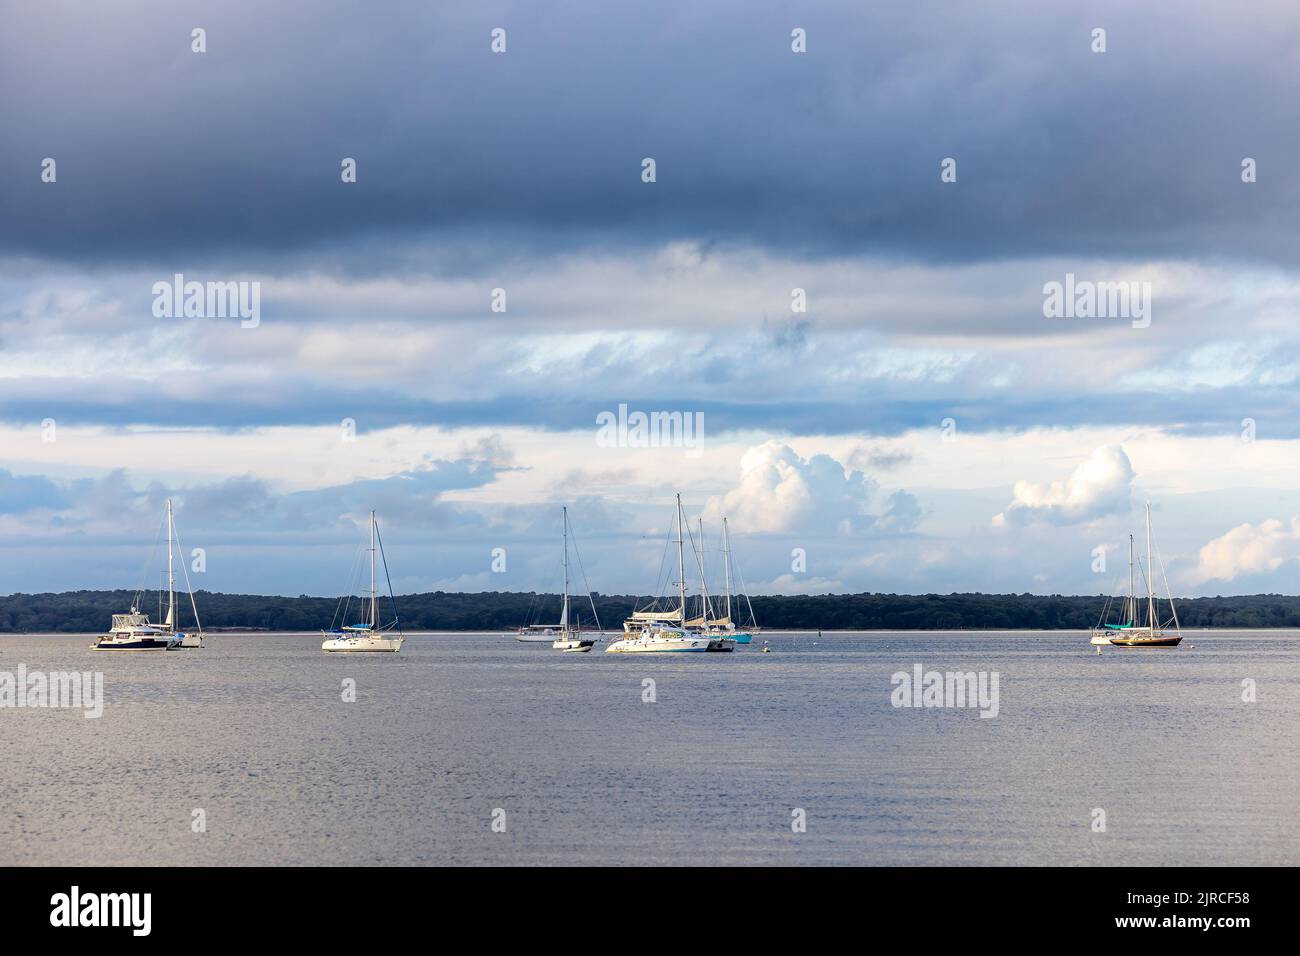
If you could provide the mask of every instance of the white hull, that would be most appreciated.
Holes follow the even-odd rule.
[[[568,653],[580,653],[589,652],[594,644],[595,641],[589,640],[557,640],[553,642],[552,648]]]
[[[652,635],[643,637],[624,639],[613,643],[605,650],[609,653],[662,653],[685,652],[703,652],[708,650],[710,640],[704,637],[692,636],[661,637]]]
[[[369,636],[327,638],[322,644],[322,650],[326,652],[352,652],[356,653],[375,652],[398,652],[404,642],[404,637],[390,638]]]
[[[188,649],[202,648],[205,646],[203,634],[184,634],[176,647]]]
[[[554,633],[544,633],[540,634],[522,634],[514,635],[515,640],[522,643],[553,643],[555,639]]]
[[[1111,645],[1110,637],[1106,635],[1094,633],[1092,636],[1090,644],[1094,645]]]

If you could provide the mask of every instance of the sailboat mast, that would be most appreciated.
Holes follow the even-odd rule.
[[[684,523],[680,492],[677,496],[677,505],[679,532],[678,542],[679,573],[680,623],[684,628],[687,618],[684,561]]]
[[[371,546],[370,575],[371,579],[370,588],[370,627],[373,631],[377,626],[377,602],[376,579],[376,518],[375,511],[371,510]]]
[[[725,613],[727,621],[731,621],[732,612],[731,603],[732,591],[728,524],[725,515],[722,519],[722,536],[725,584]]]
[[[561,621],[562,630],[568,630],[569,610],[569,595],[568,588],[569,584],[568,569],[567,530],[567,506],[562,508],[563,524],[563,599]]]
[[[167,624],[174,629],[176,624],[175,611],[174,566],[173,544],[174,532],[174,527],[172,501],[169,497],[167,501],[168,545],[168,592],[169,596]]]
[[[701,617],[706,627],[712,614],[705,576],[704,555],[704,536],[702,516],[697,519],[700,539],[697,554],[697,562],[699,567],[701,591],[700,595],[701,609]]]
[[[1135,616],[1134,569],[1134,536],[1130,532],[1129,588],[1127,614],[1127,622],[1130,626],[1135,624]]]
[[[1146,502],[1146,522],[1148,557],[1148,596],[1149,626],[1153,631],[1156,626],[1156,617],[1154,601],[1154,590],[1152,556],[1150,503]]]

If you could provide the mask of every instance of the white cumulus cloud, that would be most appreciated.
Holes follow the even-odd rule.
[[[1287,562],[1300,558],[1300,518],[1292,518],[1289,525],[1278,519],[1267,519],[1256,525],[1244,523],[1233,528],[1223,535],[1210,541],[1200,549],[1195,576],[1197,584],[1212,580],[1230,581],[1240,575],[1275,571]]]
[[[1060,525],[1084,522],[1109,514],[1126,512],[1130,506],[1130,492],[1134,471],[1127,455],[1120,445],[1108,445],[1097,448],[1067,479],[1043,483],[1018,480],[1013,487],[1013,498],[1004,511],[993,518],[994,525],[1020,524],[1041,520]]]
[[[895,491],[883,500],[878,483],[862,472],[848,467],[830,455],[820,454],[805,459],[787,444],[774,440],[750,448],[742,455],[740,484],[719,498],[711,498],[706,510],[713,515],[727,514],[736,529],[751,532],[851,533],[875,526],[891,531],[908,531],[919,521],[922,511],[915,498],[905,491]]]

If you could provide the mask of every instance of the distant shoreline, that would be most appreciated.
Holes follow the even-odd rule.
[[[749,625],[751,603],[755,622],[763,630],[817,633],[843,631],[957,631],[961,632],[1086,630],[1097,624],[1109,599],[1104,595],[1071,596],[969,593],[907,595],[876,593],[808,595],[757,595],[733,600],[732,615],[738,627]],[[561,596],[545,592],[427,592],[397,596],[395,613],[387,596],[381,599],[381,615],[387,623],[396,615],[407,632],[509,632],[525,624],[558,622]],[[196,597],[201,621],[207,631],[311,633],[342,623],[358,623],[360,598],[353,597],[344,621],[339,612],[349,601],[335,597],[248,595],[198,591]],[[0,597],[0,633],[102,633],[114,615],[128,611],[136,592],[120,590],[32,594],[16,593]],[[1186,630],[1300,628],[1300,596],[1261,594],[1175,599],[1180,626]],[[594,594],[571,597],[571,615],[584,628],[599,622],[605,631],[618,631],[631,612],[650,603],[648,596]],[[181,627],[194,627],[188,599],[180,600]],[[148,592],[140,609],[158,615],[157,592]]]
[[[925,635],[952,634],[1089,634],[1090,628],[1064,628],[910,629],[815,629],[763,628],[756,633],[756,641],[760,642],[765,635],[827,637],[858,634]],[[205,629],[206,634],[216,636],[239,636],[320,635],[321,629],[289,630],[271,630],[263,628],[222,627]],[[502,629],[417,629],[403,628],[406,637],[452,635],[513,637],[513,632]],[[1184,634],[1227,634],[1237,632],[1279,631],[1300,631],[1300,627],[1277,626],[1273,627],[1183,627]],[[29,636],[92,639],[103,631],[72,632],[64,631],[0,631],[0,638]],[[606,636],[623,633],[621,628],[613,629],[606,628],[602,633]]]

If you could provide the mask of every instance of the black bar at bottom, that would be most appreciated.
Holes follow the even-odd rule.
[[[193,943],[373,941],[406,937],[441,939],[452,925],[476,929],[486,941],[502,931],[526,931],[531,919],[547,934],[563,931],[567,946],[585,938],[608,945],[625,935],[696,916],[695,942],[713,937],[733,948],[739,937],[764,941],[775,926],[819,935],[828,931],[850,932],[858,939],[942,937],[968,929],[974,938],[1027,939],[1119,938],[1233,941],[1260,930],[1282,931],[1295,874],[1293,870],[1228,868],[1140,869],[283,869],[12,868],[0,870],[0,918],[8,941],[76,936],[79,943],[164,941]]]

